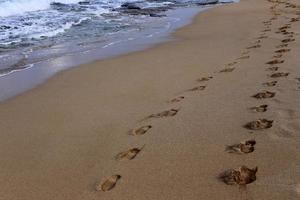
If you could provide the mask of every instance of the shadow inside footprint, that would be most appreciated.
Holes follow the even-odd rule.
[[[150,125],[146,125],[141,127],[140,127],[136,129],[132,129],[129,133],[129,135],[135,135],[133,136],[139,135],[143,135],[147,133],[145,132],[147,132],[153,127]]]
[[[220,73],[227,72],[232,72],[236,69],[234,67],[232,68],[226,68],[219,71]]]
[[[274,67],[276,66],[272,67],[269,67],[268,70],[273,71],[278,71],[279,67]]]
[[[251,130],[261,130],[271,128],[273,123],[273,120],[261,119],[257,119],[259,120],[252,121],[246,124],[244,127]]]
[[[250,46],[245,49],[247,49],[260,48],[262,46],[260,44],[256,45]]]
[[[171,103],[174,103],[182,101],[185,97],[183,96],[180,96],[176,97],[172,99],[169,101],[167,102]]]
[[[250,109],[255,112],[266,112],[268,107],[268,105],[264,104],[263,105],[255,106],[256,107],[251,107]]]
[[[289,39],[285,39],[280,42],[284,43],[287,43],[295,41],[295,39],[287,38]]]
[[[205,89],[207,87],[205,86],[196,86],[196,87],[186,90],[188,92],[190,92],[193,91],[191,92],[196,91],[201,91]]]
[[[253,97],[258,99],[269,98],[273,98],[274,97],[276,93],[275,92],[263,91],[265,92],[260,92],[252,96]]]
[[[256,179],[256,174],[258,170],[258,168],[256,167],[252,169],[249,168],[245,166],[242,166],[237,169],[229,169],[221,173],[218,177],[221,181],[228,185],[236,185],[234,184],[240,185],[244,185],[249,184],[255,181]]]
[[[260,32],[270,32],[272,30],[270,29],[265,29]]]
[[[290,74],[289,73],[279,72],[273,74],[271,74],[270,77],[273,78],[286,77]]]
[[[295,22],[299,21],[299,18],[292,18],[291,17],[290,22]]]
[[[247,56],[243,56],[236,59],[242,60],[240,59],[249,59],[251,57],[249,55],[245,55]]]
[[[275,47],[277,48],[281,48],[288,47],[288,44],[281,44],[277,46]]]
[[[257,39],[265,39],[269,37],[267,36],[259,36],[261,37],[257,37]]]
[[[235,62],[232,62],[225,65],[228,67],[232,66],[236,64],[237,64],[236,60]]]
[[[255,150],[254,145],[255,147],[256,141],[254,140],[248,140],[243,142],[242,142],[238,144],[235,144],[226,146],[226,147],[225,151],[229,153],[245,154],[253,152]]]
[[[126,151],[120,153],[115,156],[115,159],[118,160],[131,160],[135,158],[140,152],[144,147],[145,145],[141,148],[133,148]]]
[[[271,82],[266,82],[262,84],[269,87],[271,87],[276,86],[277,82],[278,81],[269,81]]]
[[[196,80],[196,81],[201,82],[203,82],[208,81],[214,77],[210,76],[208,77],[203,77]]]
[[[172,117],[176,115],[179,111],[179,109],[169,109],[171,110],[162,111],[162,112],[150,115],[147,117],[146,118],[146,119],[153,118],[159,118],[168,117]]]
[[[121,177],[120,175],[113,175],[108,178],[106,178],[103,182],[96,184],[96,191],[101,191],[105,192],[110,190],[114,188]]]
[[[273,65],[276,64],[280,64],[284,63],[284,60],[280,60],[277,59],[270,61],[265,64]]]
[[[292,50],[290,49],[280,49],[274,52],[277,53],[283,53],[290,52]]]

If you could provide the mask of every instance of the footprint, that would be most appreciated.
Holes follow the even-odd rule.
[[[249,56],[244,56],[237,58],[238,59],[249,59],[251,57]]]
[[[292,50],[290,49],[278,49],[280,50],[276,50],[275,53],[283,53],[290,52]]]
[[[225,151],[229,153],[237,153],[239,154],[244,153],[244,154],[253,152],[255,150],[254,145],[255,147],[256,141],[254,140],[249,140],[242,142],[238,144],[235,144],[226,146],[226,147]]]
[[[199,82],[203,82],[208,81],[214,77],[210,76],[208,77],[203,77],[196,80]]]
[[[179,109],[172,109],[164,111],[163,111],[159,113],[155,114],[153,114],[147,117],[146,119],[153,118],[159,118],[168,117],[172,117],[176,115],[179,111]]]
[[[144,147],[145,145],[143,147],[139,148],[132,148],[126,151],[120,153],[115,156],[115,159],[118,160],[131,160],[135,158],[140,152]]]
[[[183,96],[180,96],[176,97],[172,99],[169,101],[167,102],[171,103],[174,103],[182,101],[185,97]]]
[[[256,179],[256,174],[258,170],[258,167],[251,169],[245,166],[242,166],[237,169],[229,169],[223,172],[218,176],[219,180],[223,182],[228,185],[244,185],[249,184],[255,181]]]
[[[196,87],[186,90],[188,92],[201,91],[202,91],[207,87],[205,86],[196,86]]]
[[[263,91],[265,92],[260,92],[252,96],[253,97],[259,99],[269,98],[273,98],[274,97],[276,93],[275,92]]]
[[[264,30],[260,31],[262,32],[270,32],[272,30],[270,29],[266,29]]]
[[[286,26],[279,27],[278,30],[283,30],[291,28],[291,25],[284,25]]]
[[[295,40],[296,39],[288,38],[281,41],[283,43],[287,43],[295,41]]]
[[[262,84],[269,87],[271,87],[276,86],[277,82],[278,81],[269,81],[271,82],[266,82]]]
[[[260,48],[261,46],[259,43],[258,45],[254,45],[246,48],[247,49]]]
[[[276,54],[278,55],[274,55],[273,58],[280,58],[284,55],[282,54]]]
[[[280,64],[284,63],[284,60],[280,60],[277,59],[270,61],[265,64],[273,65],[276,64]]]
[[[101,183],[96,184],[96,191],[101,191],[105,192],[110,190],[114,188],[119,180],[121,179],[121,176],[119,175],[113,175],[108,178],[104,179]]]
[[[271,71],[278,71],[279,67],[274,67],[276,66],[272,67],[269,67],[268,70]]]
[[[281,48],[288,47],[288,44],[281,44],[277,46],[275,47],[277,48]]]
[[[269,76],[272,78],[286,77],[290,74],[288,73],[280,72],[276,72],[278,73],[275,73]]]
[[[246,55],[250,53],[250,51],[248,50],[246,51],[244,51],[240,54],[242,55]],[[233,62],[236,64],[238,62]]]
[[[257,119],[259,120],[252,121],[246,124],[244,127],[251,130],[261,130],[271,128],[273,123],[273,120],[261,119]]]
[[[143,135],[147,133],[152,127],[151,125],[144,125],[146,126],[142,126],[136,129],[132,129],[129,133],[129,135],[133,135],[134,136],[139,135]]]
[[[289,37],[293,37],[294,33],[295,32],[282,31],[281,33],[284,35],[289,35]]]
[[[292,22],[296,22],[299,21],[299,18],[291,18],[290,20],[291,24]]]
[[[256,39],[265,39],[269,37],[267,36],[261,36]]]
[[[228,68],[222,69],[220,72],[219,70],[220,73],[227,72],[232,72],[236,69],[233,67],[232,68]]]
[[[264,104],[262,105],[261,105],[249,108],[253,111],[258,112],[266,112],[268,107],[268,105]]]

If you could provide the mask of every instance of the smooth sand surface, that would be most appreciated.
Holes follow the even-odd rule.
[[[228,199],[269,200],[300,199],[300,78],[299,54],[300,50],[300,5],[299,1],[280,0],[284,2],[297,3],[296,7],[286,3],[279,3],[262,0],[243,0],[239,3],[227,5],[209,10],[198,15],[192,24],[179,30],[174,34],[176,41],[159,45],[151,49],[82,66],[59,74],[38,88],[0,104],[0,200],[7,200],[149,200],[213,200]],[[243,164],[251,168],[258,166],[257,180],[243,188],[227,185],[217,179],[219,173],[230,168],[237,168]],[[255,152],[241,155],[225,152],[225,146],[248,139],[256,139]],[[96,191],[98,182],[112,175],[121,175],[116,184],[109,192]],[[274,121],[271,128],[260,130],[249,130],[242,126],[247,123],[262,118]],[[119,153],[135,147],[140,148],[145,145],[133,160],[115,160],[115,156]],[[127,132],[144,125],[153,126],[144,135],[132,136]],[[173,108],[179,110],[175,116],[157,116],[144,120],[147,116]],[[273,98],[257,99],[250,96],[265,90],[276,93]],[[270,78],[275,66],[279,68],[277,72],[289,72],[288,77]],[[267,112],[255,112],[249,108],[263,104],[268,104]],[[275,47],[285,43],[281,41],[290,37],[296,41],[285,41],[288,46],[284,48]],[[172,103],[168,102],[176,96],[185,96],[178,102]],[[267,86],[262,84],[271,81],[278,81],[276,86]],[[197,79],[210,76],[214,77],[207,81],[197,82]],[[278,59],[279,64],[265,64],[273,59]],[[114,176],[104,186],[110,188],[110,181],[119,178]],[[290,49],[289,52],[273,53],[281,49]],[[284,28],[278,33],[278,28],[287,25],[291,27]],[[197,90],[196,86],[207,86]],[[167,112],[162,115],[175,114]]]

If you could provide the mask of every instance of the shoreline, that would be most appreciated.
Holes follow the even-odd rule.
[[[293,0],[287,1],[297,5],[295,9],[290,4],[256,0],[242,0],[238,3],[216,7],[196,16],[191,24],[179,29],[173,35],[176,41],[159,44],[149,49],[99,61],[59,73],[40,86],[0,104],[0,156],[2,160],[0,164],[0,199],[19,200],[41,199],[46,200],[135,199],[143,200],[152,199],[161,200],[172,199],[176,200],[217,199],[256,199],[273,200],[286,199],[297,200],[300,195],[299,169],[300,163],[299,149],[300,145],[300,108],[298,100],[300,96],[300,69],[296,66],[299,62],[300,6],[298,2]],[[253,183],[241,188],[236,185],[227,185],[217,179],[219,174],[228,169],[237,169],[244,165],[252,169],[258,167],[257,178]],[[248,153],[226,153],[226,146],[240,143],[246,140],[256,140],[255,151]],[[99,184],[113,175],[121,175],[120,179],[110,191],[106,192],[97,191]],[[139,148],[140,151],[133,160],[115,160],[116,155],[132,148]],[[259,119],[266,119],[268,124],[262,127],[260,122],[257,129],[248,124]],[[256,99],[252,96],[270,95],[269,98]],[[262,105],[267,105],[266,110],[255,109]],[[136,135],[138,130],[142,131],[143,135]]]
[[[140,33],[136,33],[136,37],[132,40],[125,41],[112,45],[108,44],[105,46],[99,46],[98,48],[80,52],[63,55],[59,57],[50,58],[30,65],[23,69],[19,69],[9,72],[8,74],[0,75],[0,102],[3,102],[28,91],[38,86],[47,82],[47,80],[59,73],[67,70],[96,62],[102,60],[115,58],[119,56],[126,55],[140,51],[142,51],[153,48],[157,45],[175,40],[172,35],[177,29],[185,26],[191,23],[194,17],[201,12],[205,12],[206,10],[216,6],[223,6],[221,5],[216,5],[214,6],[198,7],[194,6],[185,8],[178,8],[174,10],[170,10],[166,12],[169,20],[168,22],[170,26],[169,28],[163,28],[159,31],[152,30],[143,31]],[[148,34],[153,36],[148,38]],[[29,78],[32,81],[28,81]]]

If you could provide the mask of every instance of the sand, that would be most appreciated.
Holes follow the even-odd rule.
[[[264,0],[243,0],[239,3],[218,7],[199,14],[191,24],[177,31],[173,36],[177,40],[158,45],[151,49],[89,64],[58,74],[42,85],[26,93],[0,104],[0,200],[111,200],[115,199],[130,200],[164,200],[168,199],[177,200],[261,199],[265,200],[300,199],[300,169],[300,105],[300,67],[299,46],[300,36],[300,5],[298,1],[280,0],[284,3],[271,2]],[[217,179],[219,173],[231,168],[235,169],[243,165],[251,168],[258,167],[257,180],[245,187],[234,185],[227,185]],[[248,139],[256,140],[255,151],[248,153],[229,153],[225,151],[226,145],[232,145]],[[276,69],[280,72],[288,72],[288,76],[271,78]],[[263,124],[264,120],[245,128],[245,124],[260,119],[265,119],[272,124]],[[257,96],[270,98],[254,98],[253,95],[267,90],[274,93],[273,98],[266,92]],[[134,156],[125,154],[133,147],[141,150]],[[266,104],[266,109],[254,109],[253,107]],[[281,49],[290,49],[289,52],[274,53]],[[122,159],[114,159],[119,153],[123,153]],[[296,41],[281,41],[289,37]],[[295,3],[298,7],[291,6],[285,2]],[[283,44],[289,44],[283,48],[277,46]],[[138,127],[150,125],[142,130]],[[289,24],[288,28],[277,29]],[[139,130],[137,135],[132,129]]]

